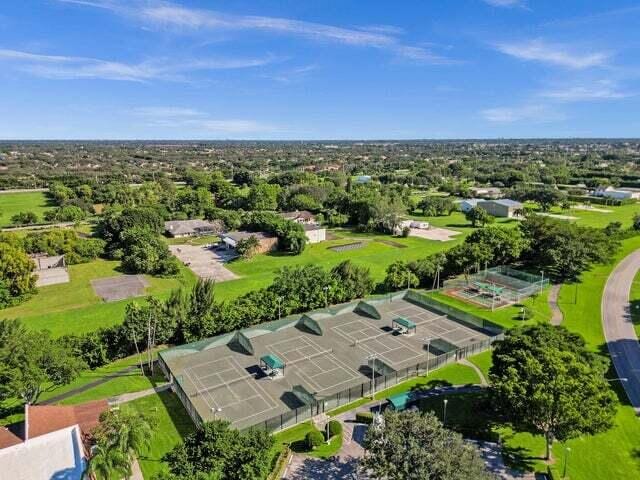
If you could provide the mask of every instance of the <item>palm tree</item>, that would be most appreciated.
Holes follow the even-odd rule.
[[[132,464],[136,458],[149,449],[151,441],[152,429],[147,419],[135,412],[112,410],[102,416],[100,424],[94,432],[96,440],[95,452],[90,461],[88,473],[95,475],[98,480],[104,479],[108,480],[117,473],[121,477],[129,478],[132,473]]]
[[[85,474],[97,480],[109,480],[114,477],[131,476],[131,467],[130,463],[126,457],[121,451],[108,445],[98,444],[94,446],[92,455],[89,461]]]

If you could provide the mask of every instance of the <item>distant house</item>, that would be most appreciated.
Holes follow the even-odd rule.
[[[222,232],[224,228],[224,224],[218,220],[210,222],[197,219],[191,220],[180,220],[168,221],[164,223],[165,232],[170,236],[176,238],[214,234]]]
[[[0,472],[5,474],[10,472],[12,480],[52,479],[77,480],[82,479],[86,468],[90,444],[91,432],[99,423],[99,416],[109,408],[106,399],[73,406],[25,406],[25,421],[19,424],[13,425],[11,429],[0,427]]]
[[[233,231],[235,232],[228,232],[221,235],[221,239],[228,249],[235,249],[240,241],[247,239],[254,236],[258,241],[259,245],[256,250],[256,253],[265,253],[274,250],[278,244],[278,238],[274,235],[264,232]]]
[[[470,190],[474,197],[478,197],[488,199],[496,199],[502,197],[502,189],[495,187],[471,187]]]
[[[495,217],[510,218],[517,216],[517,211],[523,208],[523,204],[517,201],[506,199],[501,199],[499,200],[484,200],[477,202],[477,207],[483,208],[485,210],[491,215]]]
[[[610,198],[619,200],[634,199],[640,199],[640,189],[626,188],[620,188],[616,189],[610,186],[606,187],[600,187],[594,191],[594,196],[601,197]]]
[[[472,199],[466,199],[462,200],[459,204],[459,209],[464,213],[468,212],[468,211],[477,206],[478,202],[482,201],[482,199],[474,198],[470,198]]]
[[[289,220],[301,224],[306,224],[308,225],[313,224],[317,224],[315,215],[311,212],[304,210],[300,211],[297,211],[280,213],[280,216],[287,220]]]
[[[355,177],[355,182],[359,184],[364,184],[369,183],[372,181],[372,177],[369,175],[360,175]]]
[[[303,227],[309,244],[313,244],[321,242],[326,240],[326,228],[322,227],[323,226],[308,224],[304,224]]]

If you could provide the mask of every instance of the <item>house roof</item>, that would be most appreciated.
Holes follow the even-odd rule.
[[[308,224],[304,224],[306,225],[302,225],[302,226],[305,231],[324,230],[325,228],[325,227],[318,225]]]
[[[466,203],[473,206],[477,205],[478,202],[483,201],[482,199],[472,198],[468,199],[464,199],[459,203]]]
[[[483,203],[492,203],[502,205],[511,208],[522,208],[523,204],[517,201],[509,199],[500,199],[498,200],[491,200],[483,201]]]
[[[198,219],[194,219],[190,220],[180,220],[168,221],[164,223],[164,230],[174,235],[192,234],[203,230],[218,233],[223,230],[223,223],[217,220],[212,222]]]
[[[17,444],[22,443],[22,439],[12,431],[5,427],[0,427],[0,449],[2,449]]]
[[[286,219],[291,220],[301,219],[306,220],[311,220],[315,219],[315,215],[311,212],[306,210],[301,210],[303,211],[283,212],[279,215]]]
[[[271,234],[264,232],[259,232],[237,231],[229,232],[222,234],[222,238],[229,238],[237,242],[248,238],[252,236],[256,237],[259,240],[270,238],[274,238],[275,236]]]
[[[53,479],[76,480],[82,480],[86,466],[86,453],[82,446],[81,432],[78,426],[74,425],[63,429],[48,433],[4,449],[0,450],[0,471],[4,479],[6,475],[13,480]]]
[[[26,437],[30,439],[74,425],[78,425],[84,435],[88,435],[99,423],[99,418],[101,414],[109,408],[106,400],[100,400],[72,406],[54,405],[27,405],[25,408],[27,428],[28,429]]]

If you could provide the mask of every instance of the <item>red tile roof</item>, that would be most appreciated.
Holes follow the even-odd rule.
[[[0,427],[0,449],[12,446],[17,444],[22,443],[22,439],[18,436],[5,427]]]
[[[32,438],[78,424],[84,436],[88,435],[99,423],[100,414],[109,408],[106,400],[100,400],[72,406],[52,405],[35,405],[27,407],[28,439]]]

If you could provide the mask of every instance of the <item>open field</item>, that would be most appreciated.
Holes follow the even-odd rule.
[[[122,322],[125,308],[130,299],[106,304],[96,295],[90,283],[92,279],[122,275],[117,269],[119,262],[99,259],[88,263],[68,266],[71,279],[69,283],[43,287],[27,301],[20,305],[0,311],[3,318],[21,318],[30,328],[49,329],[55,337],[69,333],[83,333]],[[161,278],[146,276],[150,284],[146,290],[147,294],[163,296],[181,285],[191,285],[195,280],[194,275],[187,268],[182,268],[179,276],[175,278]]]
[[[11,225],[11,217],[20,212],[32,211],[38,215],[39,222],[43,222],[43,216],[45,212],[56,207],[45,192],[19,192],[17,193],[8,193],[0,194],[0,227],[5,227]]]
[[[344,229],[332,230],[338,239],[307,246],[303,254],[295,256],[274,252],[270,254],[256,256],[251,259],[238,259],[226,264],[227,268],[242,278],[225,282],[216,286],[217,299],[229,299],[255,289],[261,288],[270,284],[278,270],[285,266],[297,266],[311,263],[326,268],[330,268],[345,260],[350,260],[357,264],[370,268],[373,277],[377,282],[383,279],[388,265],[398,260],[408,261],[424,257],[430,254],[447,249],[462,241],[462,235],[450,242],[441,242],[425,240],[420,238],[392,238],[387,235],[363,234]],[[361,248],[339,252],[334,251],[329,248],[354,242],[361,241],[366,243]],[[407,247],[401,248],[380,242],[392,240]]]

